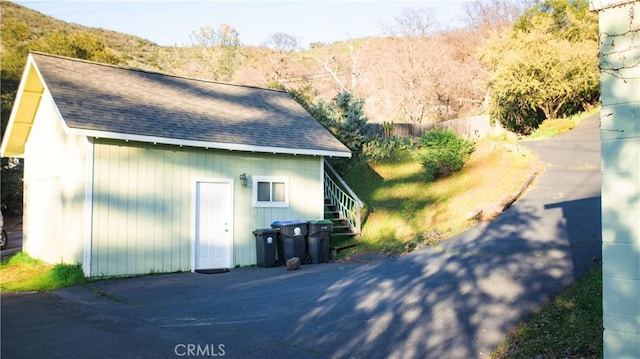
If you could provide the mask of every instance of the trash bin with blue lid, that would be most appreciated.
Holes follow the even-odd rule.
[[[284,264],[289,259],[298,256],[303,264],[308,264],[310,259],[307,253],[307,247],[308,221],[294,220],[290,220],[288,221],[276,221],[271,224],[272,228],[277,229],[279,234],[278,251],[279,258],[280,258]]]
[[[253,231],[256,241],[256,248],[257,266],[262,267],[273,267],[279,265],[277,258],[277,241],[278,231],[271,228],[265,229],[257,229]]]
[[[333,229],[333,223],[329,220],[317,220],[313,221],[310,221],[308,225],[308,240],[307,238],[308,252],[312,263],[328,263],[329,259],[329,248],[330,236]]]

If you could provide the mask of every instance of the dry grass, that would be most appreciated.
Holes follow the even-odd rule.
[[[542,139],[551,138],[555,136],[569,131],[576,127],[576,123],[574,120],[567,118],[562,118],[558,119],[548,119],[544,121],[540,125],[528,138],[531,139]]]
[[[371,249],[392,252],[402,251],[407,243],[412,241],[421,242],[446,238],[461,233],[477,223],[478,219],[467,220],[469,213],[475,210],[489,207],[501,199],[507,194],[513,194],[533,171],[541,171],[542,167],[538,158],[525,150],[509,142],[487,139],[477,143],[475,151],[461,172],[435,182],[427,183],[422,179],[422,167],[412,153],[406,151],[398,154],[394,159],[354,170],[346,176],[347,181],[352,184],[356,191],[370,207],[370,212],[363,229],[361,242]]]
[[[47,265],[40,261],[35,260],[22,253],[18,253],[8,260],[4,262],[0,268],[1,281],[0,288],[4,291],[20,291],[29,290],[35,287],[39,287],[41,282],[48,276],[53,266]]]

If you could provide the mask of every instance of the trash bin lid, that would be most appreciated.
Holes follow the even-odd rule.
[[[285,221],[274,221],[271,225],[272,227],[277,226],[292,226],[308,224],[309,223],[308,221],[298,220],[289,220]]]
[[[309,224],[330,224],[334,223],[330,220],[324,219],[320,219],[322,220],[313,220],[309,221]]]
[[[273,234],[277,233],[277,230],[270,228],[265,228],[261,229],[257,229],[253,231],[254,236],[255,235],[262,234]]]

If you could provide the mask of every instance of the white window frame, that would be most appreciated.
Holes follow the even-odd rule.
[[[253,207],[275,207],[284,208],[289,207],[289,178],[285,177],[267,176],[252,176],[252,195]],[[258,182],[266,182],[270,183],[269,189],[273,188],[272,187],[271,183],[284,183],[284,193],[285,199],[283,202],[277,201],[258,201]]]

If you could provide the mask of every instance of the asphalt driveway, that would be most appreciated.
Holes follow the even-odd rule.
[[[201,356],[239,358],[372,358],[463,358],[484,357],[504,340],[505,334],[578,277],[601,256],[600,183],[600,145],[597,115],[570,132],[555,139],[523,143],[538,153],[548,167],[524,197],[495,221],[478,226],[433,248],[424,248],[404,256],[363,264],[339,264],[307,265],[292,273],[283,268],[244,268],[221,274],[185,273],[96,282],[91,285],[68,288],[51,293],[2,294],[2,357],[97,358],[168,358]]]

